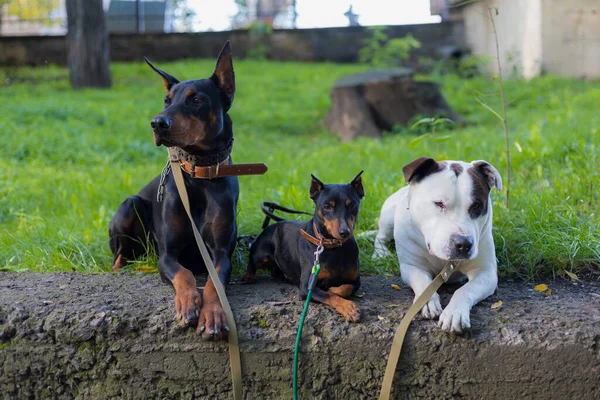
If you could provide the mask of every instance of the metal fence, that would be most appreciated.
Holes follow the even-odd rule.
[[[194,0],[103,0],[108,31],[112,33],[124,33],[189,32],[199,30],[198,22],[202,15],[196,15],[193,8]],[[65,0],[0,0],[0,36],[24,36],[65,35],[67,30],[67,17]],[[296,0],[247,0],[240,3],[240,13],[231,17],[231,28],[241,28],[257,21],[261,21],[276,28],[295,28],[296,12]]]
[[[116,33],[171,32],[177,30],[186,30],[186,18],[176,7],[179,3],[168,0],[103,0],[108,32]],[[0,36],[10,36],[65,35],[67,30],[67,17],[65,0],[0,0]],[[193,21],[193,15],[188,15],[187,20]]]

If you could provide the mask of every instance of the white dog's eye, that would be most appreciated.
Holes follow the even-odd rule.
[[[433,203],[437,206],[437,207],[441,209],[445,209],[446,207],[444,203],[440,201],[437,201]]]

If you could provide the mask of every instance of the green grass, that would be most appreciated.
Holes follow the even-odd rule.
[[[2,113],[0,119],[0,268],[11,270],[108,272],[111,260],[107,234],[108,222],[121,201],[138,190],[163,169],[167,150],[154,147],[148,121],[161,109],[163,94],[160,79],[144,64],[112,64],[113,89],[71,91],[66,70],[54,67],[0,71]],[[453,76],[427,77],[439,82],[450,105],[473,124],[450,131],[437,131],[434,138],[452,134],[452,140],[436,140],[430,137],[415,143],[418,132],[407,130],[394,134],[386,134],[383,140],[362,139],[343,144],[327,133],[321,122],[330,105],[329,94],[331,85],[339,76],[361,70],[365,67],[346,65],[235,61],[238,92],[231,112],[236,139],[234,153],[235,162],[266,162],[270,169],[265,176],[240,178],[241,190],[238,224],[241,234],[258,233],[263,217],[259,209],[261,201],[270,200],[295,208],[313,211],[308,192],[311,172],[326,182],[348,182],[361,168],[366,189],[357,231],[376,229],[379,209],[386,197],[403,185],[402,166],[420,155],[463,160],[487,159],[505,175],[504,137],[500,121],[476,101],[475,96],[500,111],[496,82],[482,78],[467,80]],[[598,211],[600,124],[600,83],[545,76],[528,82],[515,80],[506,83],[512,158],[511,210],[504,208],[505,193],[494,193],[494,233],[501,274],[528,279],[561,275],[563,271],[598,274],[600,262],[600,216]],[[207,77],[212,71],[214,60],[190,60],[158,65],[181,79]],[[395,257],[375,263],[370,258],[372,244],[361,239],[363,273],[399,273]],[[244,252],[237,252],[238,272],[245,264]]]

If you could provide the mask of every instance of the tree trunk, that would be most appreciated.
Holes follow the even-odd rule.
[[[332,90],[332,105],[331,109],[325,118],[325,122],[331,132],[345,140],[350,140],[362,135],[373,137],[380,137],[383,131],[389,131],[397,124],[405,125],[417,116],[442,116],[447,117],[460,124],[465,122],[463,118],[452,110],[443,97],[437,84],[429,82],[417,82],[412,79],[412,70],[405,68],[397,68],[385,70],[374,70],[343,77],[337,81]]]
[[[111,83],[109,67],[109,45],[102,0],[67,0],[66,4],[68,20],[67,49],[71,83],[73,88],[94,87],[110,87]]]

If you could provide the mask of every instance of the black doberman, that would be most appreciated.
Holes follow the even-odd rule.
[[[232,121],[227,113],[232,104],[235,92],[235,82],[230,43],[227,42],[219,55],[214,72],[210,78],[180,82],[174,77],[155,67],[146,59],[151,68],[162,77],[167,94],[164,100],[164,110],[151,120],[155,144],[176,148],[182,160],[185,181],[195,222],[206,243],[221,281],[225,284],[230,280],[231,257],[235,247],[237,234],[236,209],[239,193],[238,177],[234,176],[221,177],[218,173],[220,166],[232,167],[230,154],[233,143]],[[120,205],[109,226],[110,247],[114,255],[113,271],[120,269],[129,261],[146,253],[148,243],[159,255],[159,269],[162,279],[172,283],[175,290],[176,315],[182,326],[197,325],[197,331],[205,339],[221,339],[229,329],[213,283],[208,278],[202,298],[197,288],[194,274],[206,271],[192,232],[190,222],[183,206],[172,173],[154,179],[136,195],[128,198]],[[215,176],[214,170],[219,177],[215,179],[205,179]]]
[[[360,201],[365,196],[360,172],[349,184],[324,184],[313,175],[309,195],[316,205],[312,220],[306,222],[294,221],[281,221],[265,228],[252,244],[247,271],[241,281],[248,283],[254,282],[257,268],[270,268],[274,276],[283,276],[292,283],[298,286],[300,299],[306,299],[308,283],[314,263],[317,246],[321,243],[325,249],[320,256],[321,268],[317,278],[317,284],[312,293],[311,299],[325,304],[340,313],[347,321],[356,322],[360,317],[359,309],[348,297],[357,291],[360,286],[359,263],[359,250],[353,235],[355,223],[359,214]]]

